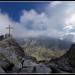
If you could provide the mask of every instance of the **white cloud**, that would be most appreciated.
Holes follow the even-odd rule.
[[[20,18],[20,23],[22,23],[26,28],[29,27],[34,30],[42,30],[42,29],[47,27],[48,24],[47,23],[48,19],[45,14],[45,13],[38,14],[35,10],[31,10],[29,11],[23,11],[23,14]]]
[[[10,24],[11,24],[11,20],[8,16],[7,14],[2,14],[0,11],[0,34],[4,34],[8,32],[7,31],[6,27]]]
[[[53,7],[60,5],[62,2],[63,1],[51,1],[51,2],[50,6]]]
[[[1,33],[5,33],[8,31],[4,28],[6,27],[10,24],[13,25],[13,29],[12,32],[14,36],[21,37],[31,37],[46,36],[60,38],[61,38],[73,35],[75,38],[75,30],[74,32],[75,26],[75,2],[73,1],[67,1],[69,2],[65,1],[60,1],[62,2],[58,1],[52,1],[45,10],[45,12],[40,13],[40,14],[33,9],[29,11],[24,10],[22,11],[22,15],[20,15],[20,22],[11,21],[13,20],[6,14],[0,13],[0,33],[1,31],[0,35]],[[71,38],[73,37],[68,37]]]
[[[54,25],[53,24],[54,22],[48,17],[46,13],[42,12],[43,13],[39,14],[34,10],[27,11],[25,10],[24,9],[23,13],[20,18],[20,24],[24,26],[25,28],[25,32],[27,33],[26,36],[45,36],[54,37],[58,38],[60,33],[59,30],[55,30],[55,28],[58,28]],[[56,23],[56,22],[55,21],[55,23]]]
[[[74,32],[75,26],[75,2],[73,1],[52,1],[52,3],[50,3],[46,9],[46,14],[47,12],[49,19],[50,17],[50,21],[53,23],[51,23],[54,27],[55,30],[59,30],[57,31],[60,32],[60,37],[63,38],[67,36],[70,36],[71,33],[71,35],[75,36],[75,30]],[[68,37],[68,38],[72,38],[73,39],[72,37]],[[56,29],[55,27],[56,25]],[[72,33],[73,33],[74,34],[72,34]],[[57,33],[57,35],[58,35],[58,34]]]

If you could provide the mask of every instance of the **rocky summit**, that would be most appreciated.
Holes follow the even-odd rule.
[[[74,56],[75,52],[75,44],[72,44],[70,49],[63,55],[57,58],[51,59],[51,60],[46,62],[46,63],[42,61],[40,62],[38,62],[36,58],[29,55],[25,53],[25,52],[21,46],[20,47],[19,43],[17,43],[15,39],[11,37],[6,37],[8,38],[0,38],[3,40],[0,40],[0,73],[74,73],[75,71],[75,62],[74,58],[75,60],[75,54]]]

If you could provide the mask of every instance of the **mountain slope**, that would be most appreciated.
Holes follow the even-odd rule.
[[[57,72],[62,73],[62,71],[68,73],[75,73],[75,44],[72,44],[70,48],[65,54],[60,57],[53,59],[48,63],[48,66],[53,69],[53,72],[57,73],[59,73]]]

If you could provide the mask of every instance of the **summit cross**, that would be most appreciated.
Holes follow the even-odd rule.
[[[9,25],[9,26],[5,28],[8,29],[9,33],[8,33],[10,37],[11,33],[11,29],[12,29],[14,28]]]

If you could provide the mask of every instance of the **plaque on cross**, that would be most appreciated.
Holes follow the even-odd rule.
[[[9,32],[8,35],[11,36],[11,29],[12,29],[14,28],[9,25],[9,26],[5,28],[8,29]]]

